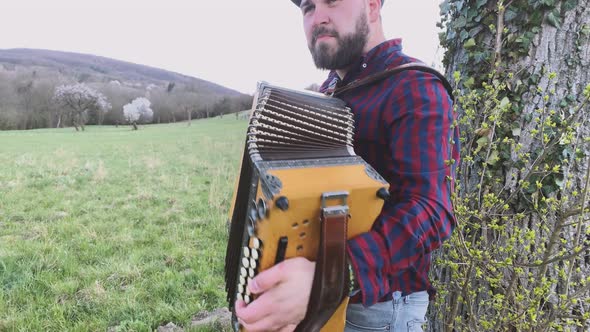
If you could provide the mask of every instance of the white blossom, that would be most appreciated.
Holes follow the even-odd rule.
[[[133,123],[138,122],[140,119],[144,122],[150,122],[153,116],[153,111],[150,107],[151,103],[148,99],[143,97],[135,98],[131,103],[127,104],[123,107],[123,111],[125,118],[129,123]]]

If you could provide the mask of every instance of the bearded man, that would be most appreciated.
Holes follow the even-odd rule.
[[[338,94],[338,98],[347,102],[355,117],[354,150],[389,182],[391,198],[386,203],[370,231],[347,241],[348,260],[355,286],[347,310],[346,331],[421,331],[429,303],[435,292],[428,277],[432,251],[438,248],[452,233],[455,223],[451,200],[456,166],[459,160],[459,139],[451,99],[440,76],[421,70],[406,70]],[[377,75],[402,65],[419,61],[402,53],[401,39],[385,39],[380,14],[384,0],[291,0],[301,11],[306,39],[316,67],[331,70],[320,91],[330,94],[373,75]],[[250,292],[259,296],[248,305],[241,301],[236,302],[236,314],[241,324],[249,331],[293,331],[306,315],[314,273],[315,263],[303,258],[291,258],[260,273],[248,285]]]

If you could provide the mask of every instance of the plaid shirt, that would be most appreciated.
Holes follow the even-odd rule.
[[[431,252],[439,247],[443,241],[450,237],[455,225],[455,221],[450,197],[453,185],[449,177],[454,178],[456,166],[459,161],[459,146],[458,127],[452,128],[454,118],[451,99],[439,79],[431,74],[414,70],[405,71],[368,86],[347,91],[337,96],[351,107],[355,120],[355,152],[376,169],[390,184],[391,199],[386,203],[370,231],[348,241],[347,251],[360,287],[360,294],[352,298],[353,303],[361,301],[366,306],[390,299],[392,291],[400,291],[405,295],[418,291],[428,290],[433,296],[434,290],[428,278],[431,261]],[[400,38],[380,44],[367,53],[350,69],[342,81],[335,71],[331,72],[321,88],[322,93],[331,89],[405,63],[418,61],[403,54]],[[445,162],[451,159],[456,160],[452,167]]]

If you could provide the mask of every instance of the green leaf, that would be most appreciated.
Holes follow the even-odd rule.
[[[473,77],[468,77],[470,78],[466,80],[463,84],[465,87],[469,89],[474,85],[475,81]]]
[[[551,11],[547,16],[547,20],[549,24],[558,29],[561,24],[561,20],[558,13],[554,10],[555,11]]]
[[[469,33],[465,30],[461,30],[460,37],[461,42],[468,38],[469,37]]]
[[[509,101],[508,97],[504,97],[501,101],[499,106],[501,107],[499,108],[504,108],[508,106],[509,104],[510,106],[510,99]]]
[[[455,20],[454,25],[455,28],[458,29],[464,28],[466,25],[467,21],[466,17],[462,16],[461,16]]]
[[[481,136],[476,142],[478,146],[478,149],[482,149],[482,148],[486,147],[489,142],[489,140],[488,136]]]
[[[476,8],[478,9],[487,3],[487,0],[477,0],[476,4]]]
[[[512,131],[512,135],[516,137],[517,136],[519,137],[521,134],[521,128],[513,128]]]
[[[486,161],[489,165],[494,166],[497,162],[499,159],[498,152],[495,150],[493,150],[490,154],[487,161]]]
[[[537,26],[541,24],[543,16],[543,12],[540,10],[535,10],[534,12],[533,10],[529,19],[531,27],[532,26]]]
[[[440,7],[440,12],[441,16],[442,16],[450,12],[450,5],[449,0],[446,0],[442,2],[439,7]]]
[[[465,48],[470,48],[476,46],[476,43],[474,38],[471,38],[465,42],[464,45]]]
[[[569,11],[575,8],[576,8],[578,0],[566,0],[563,4],[562,6],[562,10],[565,12]]]
[[[515,11],[511,9],[509,9],[505,11],[504,18],[505,22],[508,22],[512,20],[518,16],[518,13]]]

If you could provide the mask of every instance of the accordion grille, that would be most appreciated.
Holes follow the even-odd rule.
[[[267,86],[261,89],[250,120],[247,136],[247,147],[252,161],[267,160],[281,160],[338,157],[354,155],[352,151],[354,126],[353,116],[350,110],[341,100],[321,95],[316,95]]]

